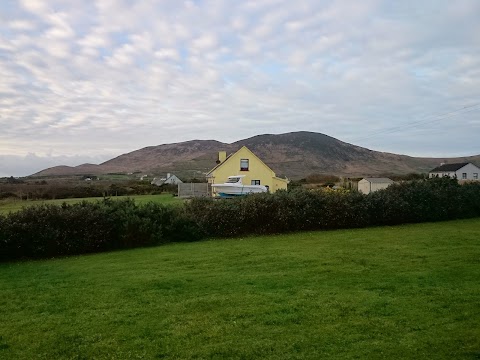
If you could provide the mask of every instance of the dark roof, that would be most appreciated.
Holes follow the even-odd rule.
[[[430,172],[441,172],[456,171],[469,164],[470,163],[453,163],[449,164],[444,164],[431,170]]]

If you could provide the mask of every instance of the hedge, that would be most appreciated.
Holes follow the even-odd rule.
[[[455,179],[436,178],[391,185],[387,189],[364,195],[358,192],[296,189],[289,191],[280,191],[274,194],[258,194],[227,200],[215,200],[208,198],[195,198],[181,206],[171,207],[153,203],[137,206],[133,200],[93,202],[86,202],[70,205],[42,205],[28,208],[0,217],[0,262],[22,258],[42,258],[95,252],[144,246],[151,246],[176,241],[195,241],[207,237],[229,237],[254,234],[269,234],[308,230],[321,230],[438,221],[480,216],[480,182],[459,185]]]
[[[90,253],[111,250],[156,245],[173,241],[196,240],[200,238],[191,224],[179,208],[150,203],[140,206],[136,205],[133,200],[126,199],[117,201],[105,200],[101,202],[83,202],[71,205],[44,205],[28,207],[20,211],[11,213],[6,216],[0,216],[0,261],[24,258],[40,258]]]

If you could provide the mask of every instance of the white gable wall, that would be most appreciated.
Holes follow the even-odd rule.
[[[456,171],[442,172],[430,172],[429,175],[430,178],[438,176],[439,177],[448,176],[452,178],[456,178],[459,180],[480,180],[480,168],[470,163]]]

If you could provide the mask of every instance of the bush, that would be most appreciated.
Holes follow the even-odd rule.
[[[39,258],[88,253],[110,250],[156,245],[173,241],[186,241],[197,240],[201,237],[195,224],[186,217],[181,207],[169,207],[158,204],[150,203],[143,206],[137,206],[131,199],[119,201],[86,202],[70,205],[64,204],[60,206],[52,205],[44,205],[29,207],[6,216],[0,216],[0,260],[9,260],[23,258]]]
[[[274,194],[258,194],[221,201],[209,199],[194,199],[186,206],[186,210],[207,236],[235,236],[249,234],[267,234],[303,230],[313,230],[351,228],[380,225],[390,225],[419,222],[444,220],[480,216],[480,183],[460,185],[455,179],[437,178],[394,184],[386,189],[365,195],[356,191],[308,190],[297,188],[288,192],[279,191]]]
[[[269,234],[305,230],[352,228],[379,225],[393,225],[407,223],[445,220],[480,216],[480,182],[459,185],[457,181],[446,178],[435,178],[429,180],[415,181],[392,185],[386,189],[365,195],[355,191],[337,191],[329,189],[307,190],[299,188],[289,191],[279,191],[274,194],[264,193],[220,201],[209,198],[196,198],[182,206],[168,206],[152,203],[141,206],[136,205],[133,200],[90,202],[59,206],[47,205],[26,208],[21,211],[0,217],[0,261],[24,258],[39,258],[78,254],[162,244],[174,241],[195,241],[205,237],[228,237],[253,234]]]
[[[17,195],[11,192],[4,192],[0,191],[0,200],[9,199],[18,199]]]

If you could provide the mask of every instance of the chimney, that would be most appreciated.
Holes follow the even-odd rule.
[[[167,179],[170,178],[171,174],[169,173],[167,173]]]
[[[226,159],[226,151],[219,151],[218,156],[217,164],[219,164],[225,161]]]

